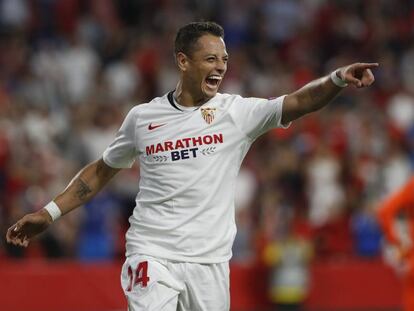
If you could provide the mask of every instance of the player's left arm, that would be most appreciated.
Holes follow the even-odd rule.
[[[286,96],[283,104],[282,119],[282,123],[286,124],[308,113],[319,110],[325,106],[330,102],[342,91],[344,87],[339,86],[334,83],[330,75],[328,75],[310,82],[298,90]],[[375,79],[371,69],[377,67],[379,63],[356,63],[342,67],[334,71],[334,73],[339,81],[349,85],[353,85],[358,88],[368,87],[373,83]]]

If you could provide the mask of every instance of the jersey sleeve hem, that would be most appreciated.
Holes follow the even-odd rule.
[[[105,163],[106,164],[111,167],[117,169],[131,168],[133,166],[133,162],[129,164],[117,164],[113,162],[112,163],[106,155],[106,152],[105,152],[102,157],[102,158]]]
[[[280,118],[277,125],[277,128],[281,128],[285,129],[289,128],[292,123],[292,121],[289,122],[285,124],[282,123],[283,113],[283,109],[284,101],[287,95],[283,95],[274,99],[268,100],[270,101],[274,101],[277,107],[277,109],[280,109]]]

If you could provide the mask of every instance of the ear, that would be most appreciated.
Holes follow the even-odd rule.
[[[180,69],[180,70],[184,72],[188,70],[189,62],[188,58],[184,53],[180,52],[178,52],[176,56],[176,60],[177,64]]]

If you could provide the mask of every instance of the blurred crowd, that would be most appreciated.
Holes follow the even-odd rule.
[[[381,234],[375,215],[378,201],[406,181],[414,169],[414,2],[409,0],[266,0],[260,1],[238,0],[175,0],[0,0],[0,226],[3,237],[7,228],[22,215],[39,209],[62,190],[78,170],[89,162],[98,159],[113,138],[129,108],[174,89],[177,77],[173,56],[173,41],[176,30],[185,23],[200,20],[214,20],[224,27],[227,47],[230,57],[228,72],[220,92],[267,98],[291,92],[313,79],[326,74],[336,68],[356,61],[379,62],[374,85],[367,90],[346,89],[328,108],[294,122],[288,130],[273,130],[259,139],[247,155],[240,173],[236,200],[238,232],[234,246],[234,261],[245,263],[256,261],[292,263],[291,257],[302,263],[315,257],[380,256]],[[29,257],[78,258],[84,260],[109,260],[123,257],[124,236],[138,187],[139,167],[122,171],[96,199],[59,220],[27,250],[0,243],[0,257]],[[299,250],[281,253],[281,249]]]

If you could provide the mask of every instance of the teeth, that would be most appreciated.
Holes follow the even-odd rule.
[[[208,79],[222,80],[221,79],[223,78],[220,76],[209,76]]]

